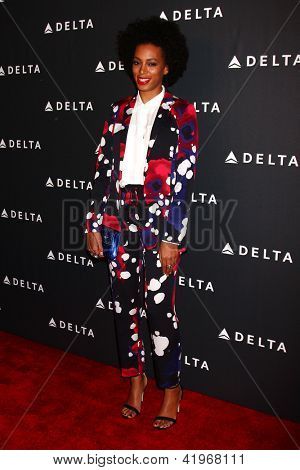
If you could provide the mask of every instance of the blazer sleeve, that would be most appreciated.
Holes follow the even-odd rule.
[[[112,158],[113,112],[114,103],[112,103],[108,114],[105,120],[99,143],[95,151],[96,155],[96,158],[92,175],[93,179],[92,188],[89,194],[88,206],[86,214],[85,229],[85,233],[94,232],[100,232],[103,217],[103,213],[110,194],[110,184],[112,168]]]
[[[171,198],[169,208],[165,211],[163,223],[163,231],[161,239],[163,241],[181,244],[186,235],[190,209],[192,191],[196,173],[196,162],[198,158],[199,148],[199,134],[197,117],[195,108],[192,103],[187,103],[182,113],[176,110],[176,117],[178,128],[178,141],[175,155],[173,161],[171,175]]]

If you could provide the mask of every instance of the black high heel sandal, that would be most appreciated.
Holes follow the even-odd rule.
[[[127,403],[124,403],[122,409],[122,412],[123,410],[124,407],[128,408],[129,410],[134,411],[135,415],[133,416],[124,415],[121,411],[121,414],[124,418],[131,419],[139,415],[140,413],[140,411],[135,407]],[[144,396],[144,392],[146,388],[148,380],[147,381],[147,377],[145,373],[142,373],[143,377],[146,378],[146,384],[144,385],[144,389],[141,396],[141,404],[142,404]]]
[[[171,422],[173,423],[169,426],[165,427],[155,426],[153,424],[154,429],[163,430],[167,429],[174,425],[178,419],[166,416],[156,416],[153,421],[153,423],[157,420],[161,419],[162,420],[166,420]],[[180,409],[180,403],[183,398],[183,388],[181,384],[179,384],[181,391],[180,397],[178,403],[177,409],[177,413],[179,413]],[[173,388],[177,388],[175,387],[170,387]]]

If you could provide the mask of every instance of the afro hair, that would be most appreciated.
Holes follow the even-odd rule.
[[[119,59],[123,62],[124,68],[128,75],[133,81],[132,70],[132,61],[136,46],[140,44],[151,43],[162,48],[164,55],[165,61],[169,68],[169,72],[163,78],[163,82],[166,87],[173,85],[183,74],[186,69],[189,54],[185,37],[181,32],[177,24],[160,18],[156,16],[152,16],[144,19],[138,18],[133,22],[129,23],[124,31],[118,31],[117,36],[117,48]]]

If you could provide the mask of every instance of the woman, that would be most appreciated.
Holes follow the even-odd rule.
[[[100,229],[104,225],[120,232],[120,240],[116,258],[109,263],[117,341],[121,368],[121,376],[130,378],[130,388],[127,400],[122,409],[122,417],[133,418],[139,415],[147,380],[145,372],[145,351],[140,332],[140,317],[146,315],[151,335],[152,354],[157,385],[165,391],[160,409],[153,422],[155,429],[166,429],[175,424],[183,391],[180,382],[181,344],[175,305],[176,275],[181,256],[186,249],[183,243],[186,234],[193,179],[195,175],[195,164],[198,153],[198,129],[195,109],[192,104],[172,94],[166,87],[175,83],[185,70],[188,57],[186,42],[177,24],[153,16],[147,19],[139,19],[128,25],[125,31],[119,31],[117,39],[119,56],[125,69],[137,88],[137,93],[112,103],[110,112],[105,121],[100,143],[97,150],[97,157],[91,201],[86,218],[87,249],[93,256],[104,257]]]

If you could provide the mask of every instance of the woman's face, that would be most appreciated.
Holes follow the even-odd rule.
[[[151,43],[139,44],[135,49],[132,65],[132,70],[133,76],[139,91],[150,91],[158,89],[159,93],[161,90],[161,86],[164,75],[169,72],[168,66],[165,61],[162,48]]]

